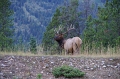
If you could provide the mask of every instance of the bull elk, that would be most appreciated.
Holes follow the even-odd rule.
[[[58,32],[56,29],[55,31],[56,33],[54,38],[58,43],[61,48],[65,49],[65,55],[71,53],[73,54],[71,55],[79,54],[80,47],[82,43],[82,41],[79,37],[75,37],[67,39],[64,39],[64,34],[73,29],[74,29],[76,28],[72,27],[72,24],[69,29],[66,29],[68,30],[64,33],[61,33],[60,30],[62,30],[59,26]]]

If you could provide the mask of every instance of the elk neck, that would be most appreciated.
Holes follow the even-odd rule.
[[[59,40],[56,40],[58,43],[60,47],[64,48],[64,46],[65,40],[63,39]]]

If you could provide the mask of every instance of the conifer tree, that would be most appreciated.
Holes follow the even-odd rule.
[[[71,24],[74,25],[75,29],[74,32],[68,32],[70,33],[66,36],[71,37],[76,36],[80,36],[80,28],[81,30],[80,25],[80,20],[81,22],[80,16],[80,12],[78,11],[79,1],[77,0],[72,0],[68,1],[68,3],[64,3],[64,5],[60,7],[60,10],[62,14],[60,17],[60,22],[64,27],[66,30],[69,26],[70,27]]]
[[[30,42],[30,51],[35,54],[37,53],[37,49],[36,42],[35,38],[31,37]]]
[[[0,50],[3,51],[7,48],[10,47],[11,47],[11,46],[13,42],[12,35],[13,35],[13,31],[14,31],[12,27],[13,25],[13,21],[12,23],[13,19],[13,15],[12,17],[13,13],[13,12],[10,8],[11,2],[8,0],[0,0]]]
[[[54,30],[56,28],[60,25],[59,18],[59,17],[61,14],[59,9],[58,8],[53,16],[52,20],[49,25],[48,24],[45,34],[44,32],[44,36],[42,42],[44,46],[44,50],[49,50],[54,47],[55,43],[54,38],[55,33]]]
[[[107,47],[109,45],[113,47],[116,46],[116,41],[117,39],[120,35],[119,36],[120,29],[119,31],[120,27],[119,23],[120,21],[120,1],[116,0],[112,0],[110,1],[106,1],[105,8],[98,8],[98,15],[99,19],[97,20],[96,18],[96,22],[99,22],[96,27],[98,27],[99,31],[97,34],[98,34],[99,40],[97,41],[101,41],[103,45],[103,46]]]
[[[89,17],[86,22],[87,27],[86,28],[84,32],[84,37],[86,42],[89,41],[89,44],[93,44],[93,42],[95,43],[96,47],[100,47],[101,45],[105,47],[112,46],[110,47],[115,47],[116,45],[120,45],[120,23],[119,25],[120,21],[120,2],[117,0],[112,0],[110,1],[106,1],[106,3],[104,7],[99,7],[98,10],[98,18],[93,19],[92,17]],[[91,35],[93,36],[88,36]],[[94,36],[94,40],[93,38]]]

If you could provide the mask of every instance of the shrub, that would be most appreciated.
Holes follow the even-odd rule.
[[[64,76],[65,78],[69,78],[82,77],[86,74],[85,73],[75,68],[68,66],[60,66],[62,67],[57,67],[52,70],[53,75],[57,78],[61,76]]]
[[[42,75],[40,74],[38,74],[37,77],[37,79],[41,79]]]

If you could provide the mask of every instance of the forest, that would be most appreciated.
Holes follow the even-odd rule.
[[[59,29],[59,25],[63,29],[62,32],[66,32],[67,28],[69,28],[71,24],[74,25],[75,30],[72,30],[63,36],[67,39],[72,37],[77,36],[81,38],[83,42],[81,48],[81,53],[89,53],[89,54],[93,53],[93,52],[97,54],[110,52],[111,53],[119,53],[120,43],[120,1],[116,0],[81,0],[83,1],[77,0],[68,0],[64,1],[60,0],[61,1],[49,0],[44,0],[44,2],[41,0],[41,4],[36,0],[32,2],[32,0],[21,0],[21,2],[17,2],[13,0],[3,0],[5,1],[0,1],[0,51],[21,51],[25,52],[29,51],[35,54],[39,53],[41,51],[45,53],[43,54],[59,54],[61,50],[58,46],[57,42],[54,39],[55,34],[54,29]],[[31,6],[31,3],[35,3],[33,4]],[[55,8],[56,4],[58,6]]]
[[[95,9],[94,4],[90,5],[89,0],[84,0],[86,5],[88,5],[85,7],[85,11],[79,11],[79,1],[77,0],[71,0],[70,2],[66,3],[62,6],[57,9],[53,17],[51,22],[49,24],[47,28],[45,34],[44,32],[43,42],[44,50],[50,50],[52,51],[57,50],[55,51],[60,50],[58,46],[54,40],[53,41],[54,35],[54,30],[55,28],[59,28],[59,25],[61,25],[63,29],[63,32],[66,31],[67,27],[68,27],[72,24],[74,25],[75,29],[74,31],[70,31],[66,36],[65,34],[65,38],[68,38],[76,36],[82,37],[81,38],[83,42],[81,51],[86,53],[90,53],[90,54],[94,52],[95,53],[104,53],[108,52],[108,50],[112,52],[110,53],[114,53],[119,52],[120,40],[120,24],[119,26],[120,18],[120,2],[117,0],[112,0],[110,1],[106,0],[105,4],[101,8],[99,5],[96,14],[96,16],[91,13],[93,13]]]

